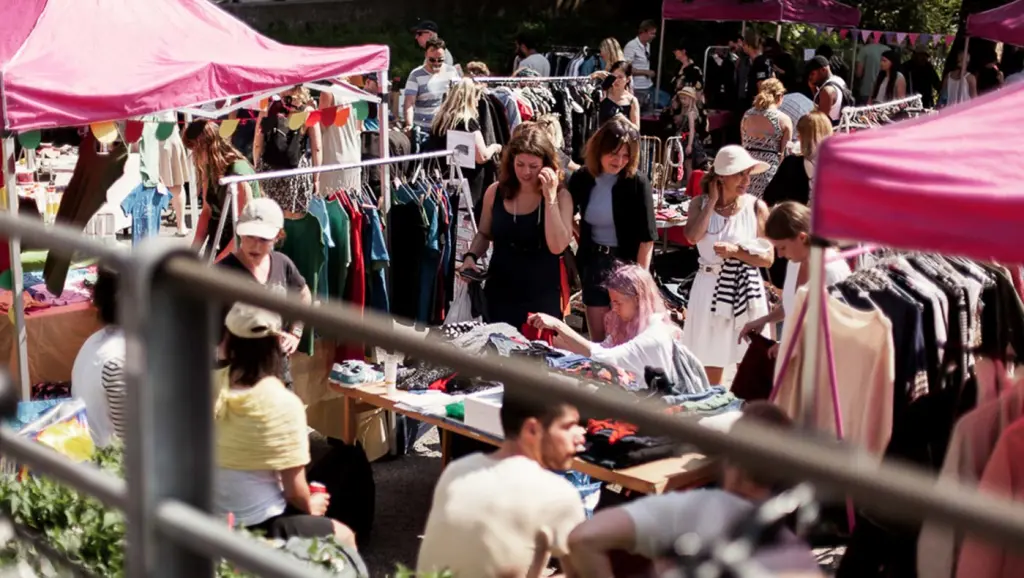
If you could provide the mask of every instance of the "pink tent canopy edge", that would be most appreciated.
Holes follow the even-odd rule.
[[[312,80],[382,71],[389,67],[389,48],[377,45],[342,48],[315,48],[284,45],[265,37],[206,0],[25,0],[25,5],[10,18],[0,19],[0,109],[5,129],[18,131],[123,119],[227,98],[263,92]]]
[[[993,259],[1009,262],[1024,262],[1024,227],[1020,226],[1024,207],[1024,167],[1019,158],[1019,127],[1024,121],[1024,83],[1004,89],[926,117],[860,133],[833,137],[823,144],[816,163],[812,222],[815,234],[829,239],[862,241],[900,248],[931,251],[982,259]]]
[[[967,20],[966,33],[971,36],[1020,46],[1024,46],[1024,0],[1017,0],[1003,6],[983,12],[970,15]]]
[[[858,25],[860,20],[860,11],[853,7],[831,0],[769,0],[755,1],[733,0],[663,0],[662,17],[667,20],[735,21],[785,22],[813,24],[841,27],[853,27]]]

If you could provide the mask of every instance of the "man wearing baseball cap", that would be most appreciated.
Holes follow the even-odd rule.
[[[421,48],[425,49],[427,41],[433,38],[437,38],[439,33],[439,28],[436,22],[429,20],[422,20],[415,26],[411,30],[418,44]],[[454,59],[451,52],[446,50],[444,54],[445,64],[450,66],[454,66]]]
[[[273,249],[284,227],[283,211],[275,201],[269,198],[257,198],[249,201],[239,216],[236,231],[240,239],[234,252],[223,259],[218,265],[253,277],[257,282],[278,293],[295,292],[306,305],[312,303],[311,291],[294,262],[287,256]],[[282,331],[279,339],[285,358],[282,368],[281,380],[291,388],[292,383],[289,356],[296,351],[304,329],[302,322],[285,323],[286,331]]]

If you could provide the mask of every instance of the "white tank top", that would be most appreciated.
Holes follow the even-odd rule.
[[[968,73],[960,79],[954,79],[952,75],[947,76],[946,85],[946,102],[947,106],[956,104],[970,100],[970,93],[968,79],[971,75]]]

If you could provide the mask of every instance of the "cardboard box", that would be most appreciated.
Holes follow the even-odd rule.
[[[503,396],[503,390],[499,389],[469,395],[464,400],[465,415],[464,422],[466,426],[503,439],[500,416],[500,412]]]

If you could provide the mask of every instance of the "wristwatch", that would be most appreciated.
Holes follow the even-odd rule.
[[[465,252],[462,258],[462,261],[466,261],[465,260],[470,257],[473,258],[474,262],[478,261],[480,259],[479,258],[475,253],[471,252]]]

